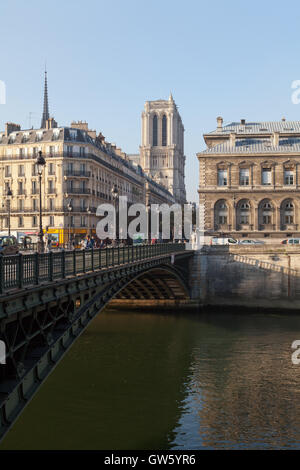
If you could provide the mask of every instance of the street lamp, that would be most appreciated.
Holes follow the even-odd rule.
[[[40,224],[39,237],[39,246],[38,251],[43,252],[44,250],[43,230],[42,223],[42,176],[43,168],[45,167],[46,163],[41,151],[38,151],[38,156],[36,160],[36,164],[37,170],[39,177],[39,197],[40,201],[39,210],[39,219]]]
[[[146,208],[147,212],[147,240],[149,244],[151,241],[151,205],[148,201]]]
[[[12,192],[9,186],[8,187],[7,191],[7,195],[8,201],[7,199],[8,217],[8,234],[10,237],[11,231],[10,217],[11,207],[11,202]]]
[[[70,199],[67,206],[68,214],[69,214],[68,217],[69,222],[68,239],[69,249],[71,249],[70,231],[71,229],[70,230],[71,224],[71,213],[73,209],[71,202],[71,200]]]
[[[114,184],[111,190],[112,199],[113,199],[116,211],[116,240],[118,244],[119,242],[119,205],[117,204],[119,199],[119,192],[116,184]]]
[[[91,210],[89,205],[86,210],[88,215],[88,230],[90,237],[91,235],[90,220],[90,215],[92,211]]]

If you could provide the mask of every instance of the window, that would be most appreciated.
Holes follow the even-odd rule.
[[[293,224],[294,222],[294,207],[293,203],[289,201],[285,204],[284,213],[284,218],[285,224]]]
[[[218,217],[218,223],[221,224],[227,224],[227,207],[225,203],[221,203],[219,204]]]
[[[49,201],[49,209],[52,210],[54,209],[54,199],[50,198]]]
[[[86,216],[81,216],[80,221],[81,228],[82,227],[86,227]]]
[[[53,194],[55,192],[54,188],[54,184],[53,180],[49,180],[48,183],[48,193]]]
[[[272,209],[272,205],[269,203],[271,202],[265,202],[262,206],[262,221],[263,225],[270,224],[271,224],[272,220],[272,215],[271,213]]]
[[[19,227],[23,227],[24,224],[23,217],[18,217],[18,225]]]
[[[80,156],[85,156],[85,147],[80,147]]]
[[[32,223],[33,227],[36,227],[37,225],[37,216],[33,216],[32,219]]]
[[[271,169],[262,169],[262,184],[265,185],[271,185]]]
[[[24,209],[24,201],[23,199],[19,199],[18,202],[18,207],[19,211],[23,211]]]
[[[11,167],[9,166],[5,166],[5,177],[11,177]]]
[[[284,173],[284,184],[287,185],[293,185],[294,183],[294,172],[291,170],[285,170]]]
[[[157,116],[156,113],[153,117],[153,146],[157,146],[158,142],[157,144]]]
[[[218,185],[221,186],[227,186],[227,170],[218,169]]]
[[[55,173],[54,167],[55,169],[55,167],[53,163],[49,163],[48,168],[48,174],[50,175],[54,175]]]
[[[23,183],[24,182],[19,182],[18,185],[18,194],[20,195],[24,194]]]
[[[20,177],[24,176],[24,165],[19,165],[19,169],[18,174]]]
[[[72,156],[73,154],[73,146],[67,146],[67,156]]]
[[[33,199],[32,201],[32,205],[33,211],[37,211],[38,209],[38,201],[37,199]]]
[[[32,181],[32,194],[37,194],[37,183],[36,181]]]
[[[165,114],[162,119],[162,146],[166,146],[167,144],[167,118]]]
[[[249,203],[242,203],[240,207],[240,224],[249,224],[249,215],[250,207]]]
[[[49,218],[49,224],[50,226],[54,226],[54,216],[51,215]]]
[[[245,186],[249,185],[249,169],[240,169],[240,185]]]

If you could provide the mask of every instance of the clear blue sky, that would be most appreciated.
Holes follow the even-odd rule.
[[[196,153],[204,148],[202,133],[215,129],[217,115],[223,116],[225,123],[244,118],[248,120],[279,120],[284,116],[289,120],[300,120],[300,106],[291,103],[291,82],[300,78],[300,4],[296,1],[244,1],[158,0],[91,0],[87,1],[67,0],[44,2],[33,0],[13,0],[1,3],[0,18],[0,41],[1,47],[0,80],[5,81],[7,88],[7,104],[0,106],[0,129],[4,129],[4,123],[10,120],[28,128],[28,114],[33,111],[32,126],[39,127],[42,109],[43,75],[45,60],[47,61],[50,111],[60,125],[69,125],[72,120],[87,120],[91,128],[103,132],[107,140],[115,143],[128,153],[137,153],[140,142],[140,117],[145,100],[167,99],[171,90],[185,125],[186,181],[188,200],[197,200],[198,168]]]

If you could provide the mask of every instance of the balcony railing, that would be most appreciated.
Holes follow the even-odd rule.
[[[70,194],[90,194],[91,192],[90,188],[67,188],[66,192]]]
[[[66,170],[65,175],[65,176],[70,177],[80,177],[89,178],[91,176],[91,172],[89,171],[84,171]]]

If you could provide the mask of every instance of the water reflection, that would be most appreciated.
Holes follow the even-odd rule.
[[[300,448],[300,408],[298,399],[300,387],[300,368],[291,364],[291,342],[300,335],[300,319],[294,316],[266,316],[252,315],[244,316],[211,316],[210,323],[223,327],[223,331],[212,331],[205,339],[200,333],[193,351],[192,378],[187,386],[188,396],[185,400],[185,410],[175,431],[176,436],[171,447],[178,449],[223,448],[245,448],[249,449],[280,448]]]
[[[183,312],[170,315],[108,312],[99,316],[77,342],[48,380],[1,444],[0,449],[166,449],[253,448],[299,448],[300,436],[300,367],[291,363],[291,343],[300,337],[300,317],[289,315],[244,315],[214,314],[188,315]]]

